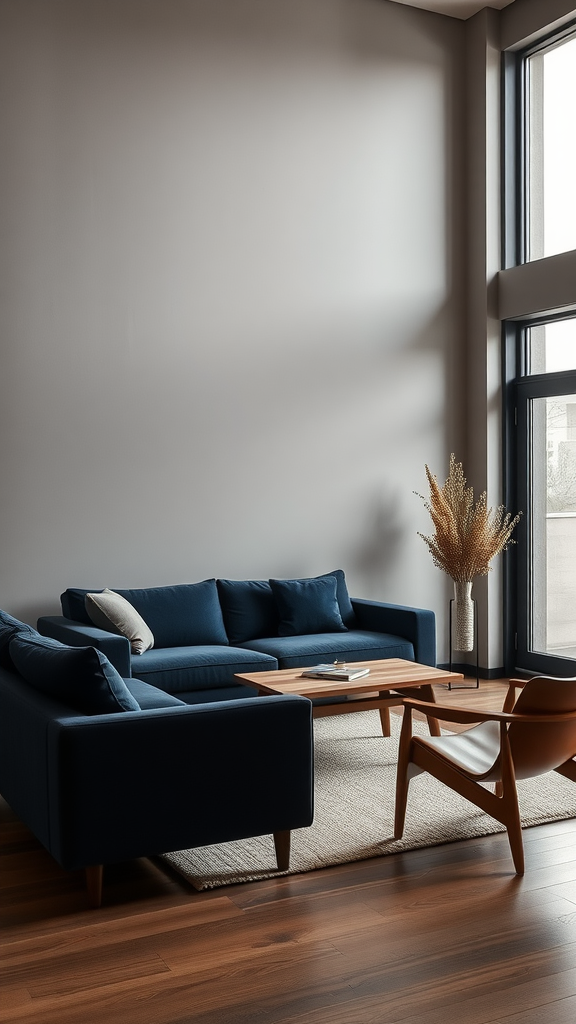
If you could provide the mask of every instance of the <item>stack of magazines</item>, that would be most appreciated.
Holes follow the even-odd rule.
[[[370,669],[362,666],[350,666],[340,663],[333,663],[331,664],[320,664],[305,670],[301,673],[303,677],[349,681],[369,675]]]

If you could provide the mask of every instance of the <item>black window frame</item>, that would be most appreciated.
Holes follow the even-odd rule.
[[[507,674],[535,672],[565,676],[576,674],[576,660],[529,651],[530,621],[528,544],[531,531],[527,456],[527,409],[530,398],[576,391],[572,384],[576,371],[564,371],[552,374],[529,374],[527,363],[526,331],[528,327],[576,317],[576,293],[573,305],[560,310],[552,309],[502,322],[502,353],[503,411],[502,450],[504,473],[504,499],[507,509],[522,510],[523,514],[514,535],[517,542],[508,549],[503,563],[504,623],[504,648],[505,670]],[[507,269],[528,263],[529,213],[527,143],[529,112],[527,108],[527,60],[536,53],[551,49],[576,34],[576,17],[558,29],[546,31],[524,48],[504,52],[502,58],[502,267]],[[548,392],[546,387],[559,389]]]
[[[516,544],[511,548],[505,564],[505,634],[506,640],[505,663],[508,674],[518,671],[536,672],[563,676],[576,674],[576,660],[530,650],[531,626],[531,612],[530,549],[532,533],[531,507],[530,450],[530,422],[529,411],[531,399],[576,393],[576,369],[530,374],[527,352],[527,332],[532,327],[576,318],[576,310],[569,312],[563,311],[510,321],[504,327],[504,347],[518,372],[510,379],[506,388],[505,446],[506,486],[506,506],[522,510],[522,516],[515,533]]]

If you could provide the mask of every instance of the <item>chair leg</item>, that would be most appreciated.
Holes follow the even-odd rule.
[[[399,745],[396,784],[394,838],[398,839],[402,838],[404,827],[409,784],[408,770],[409,770],[412,733],[412,716],[410,708],[404,707],[404,715]]]
[[[88,900],[91,907],[96,908],[101,907],[102,897],[103,869],[103,865],[93,865],[85,868],[86,883],[87,885]]]
[[[281,871],[288,870],[289,866],[290,852],[291,834],[290,830],[277,832],[273,834],[278,870]]]
[[[394,831],[394,839],[401,839],[403,835],[407,803],[409,782],[406,764],[404,771],[401,771],[399,763],[396,784],[395,810]]]
[[[576,759],[572,758],[565,762],[554,770],[570,780],[576,783]]]
[[[502,819],[506,827],[516,874],[524,875],[524,856],[522,832],[515,775],[508,734],[503,722],[501,724],[501,761],[502,765],[501,786],[501,799],[504,813]]]

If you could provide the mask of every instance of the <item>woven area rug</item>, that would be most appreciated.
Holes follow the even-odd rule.
[[[307,871],[348,862],[505,831],[502,825],[425,773],[410,783],[405,832],[401,841],[393,840],[394,797],[398,742],[401,718],[392,714],[392,738],[382,738],[378,713],[369,711],[320,719],[314,723],[315,743],[315,818],[312,827],[293,831],[289,871],[277,872],[272,836],[267,836],[167,854],[162,859],[199,890]],[[553,772],[535,779],[518,782],[518,787],[522,824],[528,826],[576,816],[576,785]],[[415,731],[428,735],[426,724],[415,722]]]

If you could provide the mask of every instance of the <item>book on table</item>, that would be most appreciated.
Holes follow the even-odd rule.
[[[366,667],[358,666],[348,666],[344,664],[320,664],[304,670],[302,673],[302,677],[332,680],[350,681],[356,679],[369,675],[370,669]]]

